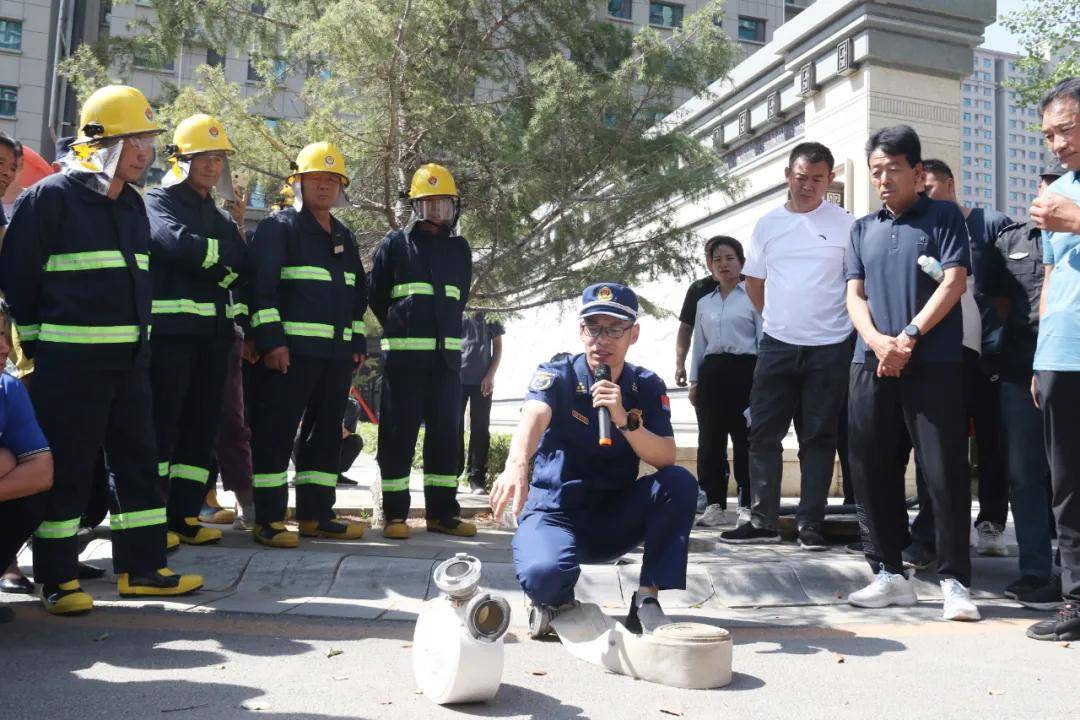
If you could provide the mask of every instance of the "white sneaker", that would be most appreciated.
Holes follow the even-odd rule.
[[[969,590],[954,578],[947,578],[940,581],[940,585],[943,595],[943,619],[961,621],[977,621],[981,619],[980,611],[971,599]]]
[[[232,526],[234,530],[249,531],[253,529],[255,524],[254,519],[254,509],[253,505],[243,506],[238,503],[236,507],[236,517]]]
[[[898,574],[889,572],[882,566],[875,578],[870,584],[848,596],[848,601],[852,606],[867,608],[882,608],[894,605],[903,606],[911,606],[917,604],[917,597],[912,583],[906,574]]]
[[[718,504],[710,504],[706,508],[703,514],[696,519],[695,525],[703,527],[715,527],[732,524],[733,517]]]
[[[977,536],[976,553],[982,556],[998,556],[1003,557],[1009,554],[1003,538],[1003,528],[989,521],[980,521],[975,528]]]

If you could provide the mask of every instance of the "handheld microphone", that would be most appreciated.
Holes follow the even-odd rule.
[[[605,407],[601,407],[597,409],[598,411],[598,426],[599,436],[598,445],[605,447],[612,445],[611,432],[611,419],[609,410]],[[611,371],[609,366],[601,363],[597,365],[594,375],[596,381],[604,380],[611,381]]]

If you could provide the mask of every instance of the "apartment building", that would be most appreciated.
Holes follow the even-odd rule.
[[[956,173],[957,190],[962,203],[968,206],[997,209],[1016,220],[1026,220],[1029,206],[1036,196],[1039,174],[1051,159],[1044,147],[1036,108],[1022,105],[1016,92],[1010,88],[1010,83],[1022,79],[1016,65],[1019,56],[980,48],[974,51],[973,72],[961,85],[962,108],[961,167]]]

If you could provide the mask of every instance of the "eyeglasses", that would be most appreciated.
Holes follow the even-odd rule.
[[[618,325],[612,326],[604,326],[592,324],[581,324],[581,329],[582,333],[594,339],[604,336],[610,339],[615,340],[621,339],[633,326]]]

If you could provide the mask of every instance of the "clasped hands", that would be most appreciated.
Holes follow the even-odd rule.
[[[894,337],[880,334],[869,342],[869,347],[874,353],[878,360],[877,377],[899,377],[909,361],[916,343],[916,339],[902,332]]]

